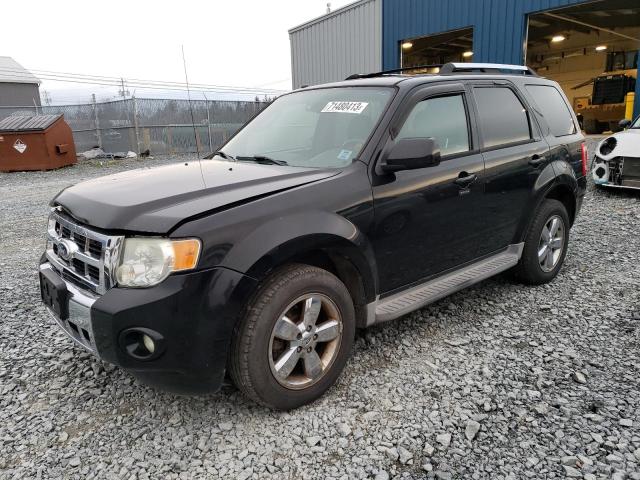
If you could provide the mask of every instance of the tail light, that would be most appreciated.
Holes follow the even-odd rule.
[[[582,171],[582,175],[586,177],[587,171],[587,149],[586,144],[584,141],[581,145],[581,153]]]

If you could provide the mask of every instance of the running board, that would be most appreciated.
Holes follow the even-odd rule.
[[[452,272],[386,298],[380,299],[368,305],[368,311],[367,326],[398,318],[408,313],[425,306],[451,294],[511,268],[517,264],[522,254],[524,243],[511,245],[504,251]]]

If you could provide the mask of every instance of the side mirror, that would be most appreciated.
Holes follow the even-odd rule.
[[[388,173],[404,170],[409,170],[435,166],[440,163],[440,150],[437,144],[433,138],[405,138],[397,141],[383,158],[380,168],[383,172]]]
[[[618,126],[622,129],[626,129],[631,123],[631,121],[625,118],[619,121]]]

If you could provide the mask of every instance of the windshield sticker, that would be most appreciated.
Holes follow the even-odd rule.
[[[361,114],[368,105],[368,102],[361,102],[339,101],[332,101],[327,104],[321,111],[321,113],[344,113]]]
[[[340,160],[349,160],[350,157],[352,153],[352,151],[348,150],[341,150],[338,155],[337,158]]]

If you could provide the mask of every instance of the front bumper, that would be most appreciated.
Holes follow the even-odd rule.
[[[143,289],[113,288],[100,296],[93,296],[79,289],[69,281],[65,281],[70,296],[68,319],[62,320],[50,311],[58,324],[74,342],[102,359],[125,369],[144,382],[168,390],[181,393],[198,393],[216,391],[222,384],[233,327],[244,307],[246,300],[257,285],[254,279],[222,267],[187,274],[172,275],[157,286]],[[162,339],[161,348],[152,358],[146,360],[137,358],[128,351],[123,343],[123,333],[133,329],[146,329],[154,332]],[[40,266],[40,270],[53,268],[45,257]]]
[[[606,160],[600,157],[596,154],[592,160],[591,169],[592,179],[596,185],[604,187],[640,190],[640,158],[636,157],[616,157]]]
[[[81,290],[72,283],[63,280],[70,295],[68,310],[69,315],[67,319],[63,320],[56,315],[52,310],[47,307],[48,312],[54,320],[71,339],[78,345],[92,353],[98,355],[95,346],[91,317],[91,308],[96,301],[97,297]],[[49,262],[41,263],[39,269],[41,273],[50,271],[58,275]]]

